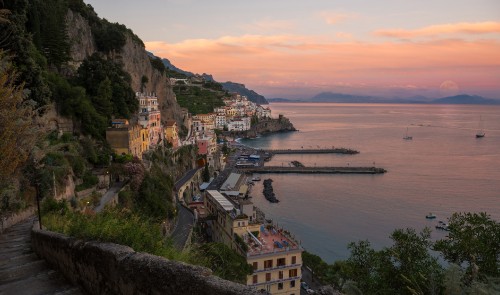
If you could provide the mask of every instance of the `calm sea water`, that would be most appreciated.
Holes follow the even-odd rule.
[[[262,179],[272,177],[274,190],[281,202],[276,204],[267,203],[262,194],[262,183],[256,184],[252,190],[253,203],[265,212],[267,217],[295,233],[305,249],[318,255],[328,262],[347,258],[349,254],[347,247],[348,242],[368,239],[376,249],[391,245],[389,236],[393,229],[411,227],[419,230],[427,226],[434,228],[438,220],[445,221],[454,212],[488,212],[495,220],[500,220],[500,106],[364,104],[309,104],[276,103],[271,105],[273,115],[283,114],[290,119],[299,132],[270,135],[240,142],[249,146],[260,148],[289,148],[346,147],[361,151],[356,155],[276,155],[268,165],[287,165],[295,159],[306,165],[364,166],[373,165],[387,169],[388,173],[381,175],[320,175],[276,174],[262,175]],[[476,140],[475,134],[479,126],[481,116],[486,136]],[[433,239],[443,238],[446,234],[433,229]],[[424,216],[430,212],[438,215],[436,220],[427,220]],[[413,140],[402,140],[407,128]]]

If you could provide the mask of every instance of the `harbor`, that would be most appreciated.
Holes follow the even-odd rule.
[[[323,148],[311,149],[313,148],[305,149],[267,149],[263,150],[263,151],[272,155],[279,154],[357,154],[360,152],[359,151],[351,149],[345,148],[337,148],[331,147],[333,148]]]
[[[308,174],[382,174],[387,172],[384,168],[370,167],[294,167],[286,166],[288,167],[280,166],[263,166],[259,167],[243,167],[239,170],[249,173],[285,173]]]

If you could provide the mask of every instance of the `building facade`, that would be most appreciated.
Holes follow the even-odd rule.
[[[164,138],[161,123],[161,116],[159,108],[158,99],[155,93],[150,93],[148,94],[137,92],[136,97],[139,101],[139,115],[138,113],[139,120],[138,122],[143,128],[148,129],[149,141],[149,147],[152,148],[157,145]]]
[[[302,260],[302,248],[289,232],[272,224],[257,220],[256,209],[250,201],[241,199],[237,200],[230,198],[215,190],[207,190],[204,198],[207,214],[213,217],[211,222],[212,238],[215,242],[223,243],[239,253],[246,258],[248,263],[253,266],[253,273],[247,277],[247,285],[252,286],[259,290],[265,290],[273,294],[300,295],[300,287]]]

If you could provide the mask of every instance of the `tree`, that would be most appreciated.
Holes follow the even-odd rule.
[[[212,269],[216,275],[222,278],[236,282],[245,283],[247,275],[253,274],[253,267],[246,262],[246,258],[240,255],[226,245],[221,243],[207,243],[200,246],[195,253],[192,263],[201,264]]]
[[[486,276],[500,277],[500,223],[494,220],[487,214],[483,212],[481,213],[454,213],[449,220],[449,230],[448,238],[437,241],[434,246],[435,251],[440,251],[447,260],[456,264],[464,267],[466,272],[464,284],[468,285],[477,280],[484,280]]]
[[[111,101],[113,96],[111,80],[107,76],[106,79],[99,83],[99,86],[97,92],[97,96],[94,96],[92,100],[95,108],[98,113],[110,119],[113,111],[113,106]]]
[[[204,168],[203,175],[203,181],[206,182],[210,181],[210,176],[209,167],[208,163],[206,163]]]
[[[12,67],[9,60],[6,59],[0,50],[0,149],[0,189],[7,187],[9,180],[13,178],[18,170],[27,160],[31,151],[35,144],[37,138],[36,133],[36,128],[34,122],[36,115],[31,105],[27,102],[23,100],[23,85],[17,86],[15,84],[16,74]]]
[[[418,235],[414,229],[406,228],[408,229],[397,229],[392,233],[391,238],[394,242],[393,246],[388,249],[395,269],[391,271],[398,273],[399,286],[395,286],[402,291],[409,292],[411,294],[440,294],[440,283],[442,280],[442,269],[436,259],[430,255],[429,250],[431,246],[430,237],[431,232],[429,228],[425,228]]]

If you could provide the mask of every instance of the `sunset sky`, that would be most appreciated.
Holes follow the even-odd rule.
[[[347,1],[321,0],[298,1],[294,0],[254,1],[220,0],[204,1],[182,0],[148,0],[138,1],[84,0],[94,7],[99,16],[113,22],[119,22],[132,29],[146,44],[146,49],[158,56],[167,58],[177,67],[196,73],[210,73],[219,82],[230,81],[242,83],[266,97],[307,98],[324,91],[352,94],[409,97],[419,95],[438,97],[464,93],[481,95],[500,99],[500,0],[385,0],[371,1],[351,0]]]

